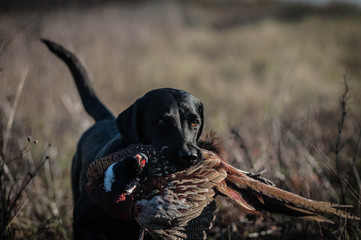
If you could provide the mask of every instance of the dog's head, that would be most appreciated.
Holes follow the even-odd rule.
[[[186,91],[168,88],[163,88],[150,91],[121,113],[119,115],[117,119],[117,127],[124,138],[131,143],[137,143],[150,144],[165,149],[168,153],[172,155],[171,159],[175,159],[175,164],[183,166],[187,166],[201,160],[201,152],[197,146],[197,142],[202,132],[204,123],[203,110],[203,105],[200,100],[190,94]]]

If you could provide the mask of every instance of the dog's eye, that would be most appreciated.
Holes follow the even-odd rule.
[[[158,120],[157,124],[160,125],[166,125],[166,120],[165,119],[161,119],[159,120]]]
[[[193,120],[191,123],[192,128],[193,127],[197,127],[199,125],[199,121],[197,120]]]

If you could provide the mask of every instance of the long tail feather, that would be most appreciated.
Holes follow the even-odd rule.
[[[222,194],[226,195],[240,204],[244,209],[245,205],[250,211],[252,209],[282,213],[288,215],[302,217],[302,218],[315,220],[321,222],[333,222],[322,215],[331,215],[349,219],[360,220],[360,218],[349,213],[335,208],[353,207],[349,205],[343,205],[320,201],[314,201],[286,191],[273,186],[264,182],[248,176],[244,173],[224,162],[220,163],[228,174],[226,179],[227,187],[231,189],[229,190],[225,187],[218,189]],[[242,202],[238,199],[242,199],[245,203]],[[238,193],[239,196],[234,196]]]

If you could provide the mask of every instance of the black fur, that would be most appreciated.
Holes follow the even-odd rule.
[[[197,143],[203,128],[203,106],[202,102],[185,91],[167,88],[152,90],[139,99],[116,118],[98,99],[84,68],[73,54],[61,46],[51,41],[43,39],[43,41],[53,53],[63,60],[69,68],[73,76],[85,109],[95,120],[95,124],[82,135],[78,143],[71,170],[73,196],[75,205],[73,222],[75,239],[137,239],[140,233],[139,225],[133,220],[125,221],[113,218],[104,212],[104,210],[94,204],[88,197],[85,187],[87,182],[86,171],[88,165],[95,160],[108,154],[119,150],[133,143],[151,144],[164,150],[170,155],[174,165],[184,168],[200,160],[201,156]]]

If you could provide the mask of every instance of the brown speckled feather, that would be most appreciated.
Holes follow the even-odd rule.
[[[87,174],[89,181],[86,187],[90,198],[97,204],[104,207],[112,216],[123,218],[127,218],[134,217],[142,228],[146,229],[155,239],[205,239],[206,235],[205,231],[211,227],[214,219],[213,213],[216,208],[214,202],[215,190],[215,186],[224,180],[226,176],[226,172],[221,170],[215,170],[213,167],[220,164],[220,158],[211,152],[204,153],[204,161],[194,166],[178,172],[161,153],[155,147],[144,145],[131,145],[127,149],[111,154],[92,163],[88,168]],[[105,173],[109,166],[118,161],[120,161],[129,156],[133,156],[138,153],[142,153],[148,156],[149,161],[144,170],[139,177],[139,186],[135,188],[134,192],[123,201],[117,202],[118,196],[114,196],[114,192],[105,192],[103,187]]]
[[[229,165],[221,156],[225,156],[218,140],[213,135],[209,135],[209,139],[205,139],[200,142],[200,146],[211,150],[202,149],[203,160],[195,165],[183,170],[178,170],[171,165],[170,161],[163,156],[161,152],[152,146],[140,145],[133,145],[123,150],[100,159],[90,165],[87,174],[89,181],[87,188],[90,198],[99,205],[104,206],[107,211],[114,216],[126,218],[134,217],[142,228],[147,230],[155,239],[206,239],[205,231],[210,228],[213,220],[213,213],[215,208],[213,200],[218,192],[233,200],[246,211],[252,213],[259,211],[271,211],[323,222],[332,222],[326,216],[336,216],[349,219],[359,220],[359,218],[336,208],[350,206],[310,200],[275,187],[271,181],[263,178],[258,174],[252,174],[237,169]],[[111,164],[128,156],[133,156],[139,153],[143,153],[148,156],[149,161],[139,176],[139,184],[129,196],[124,201],[116,202],[117,196],[112,196],[113,192],[104,192],[103,183],[104,173]]]

